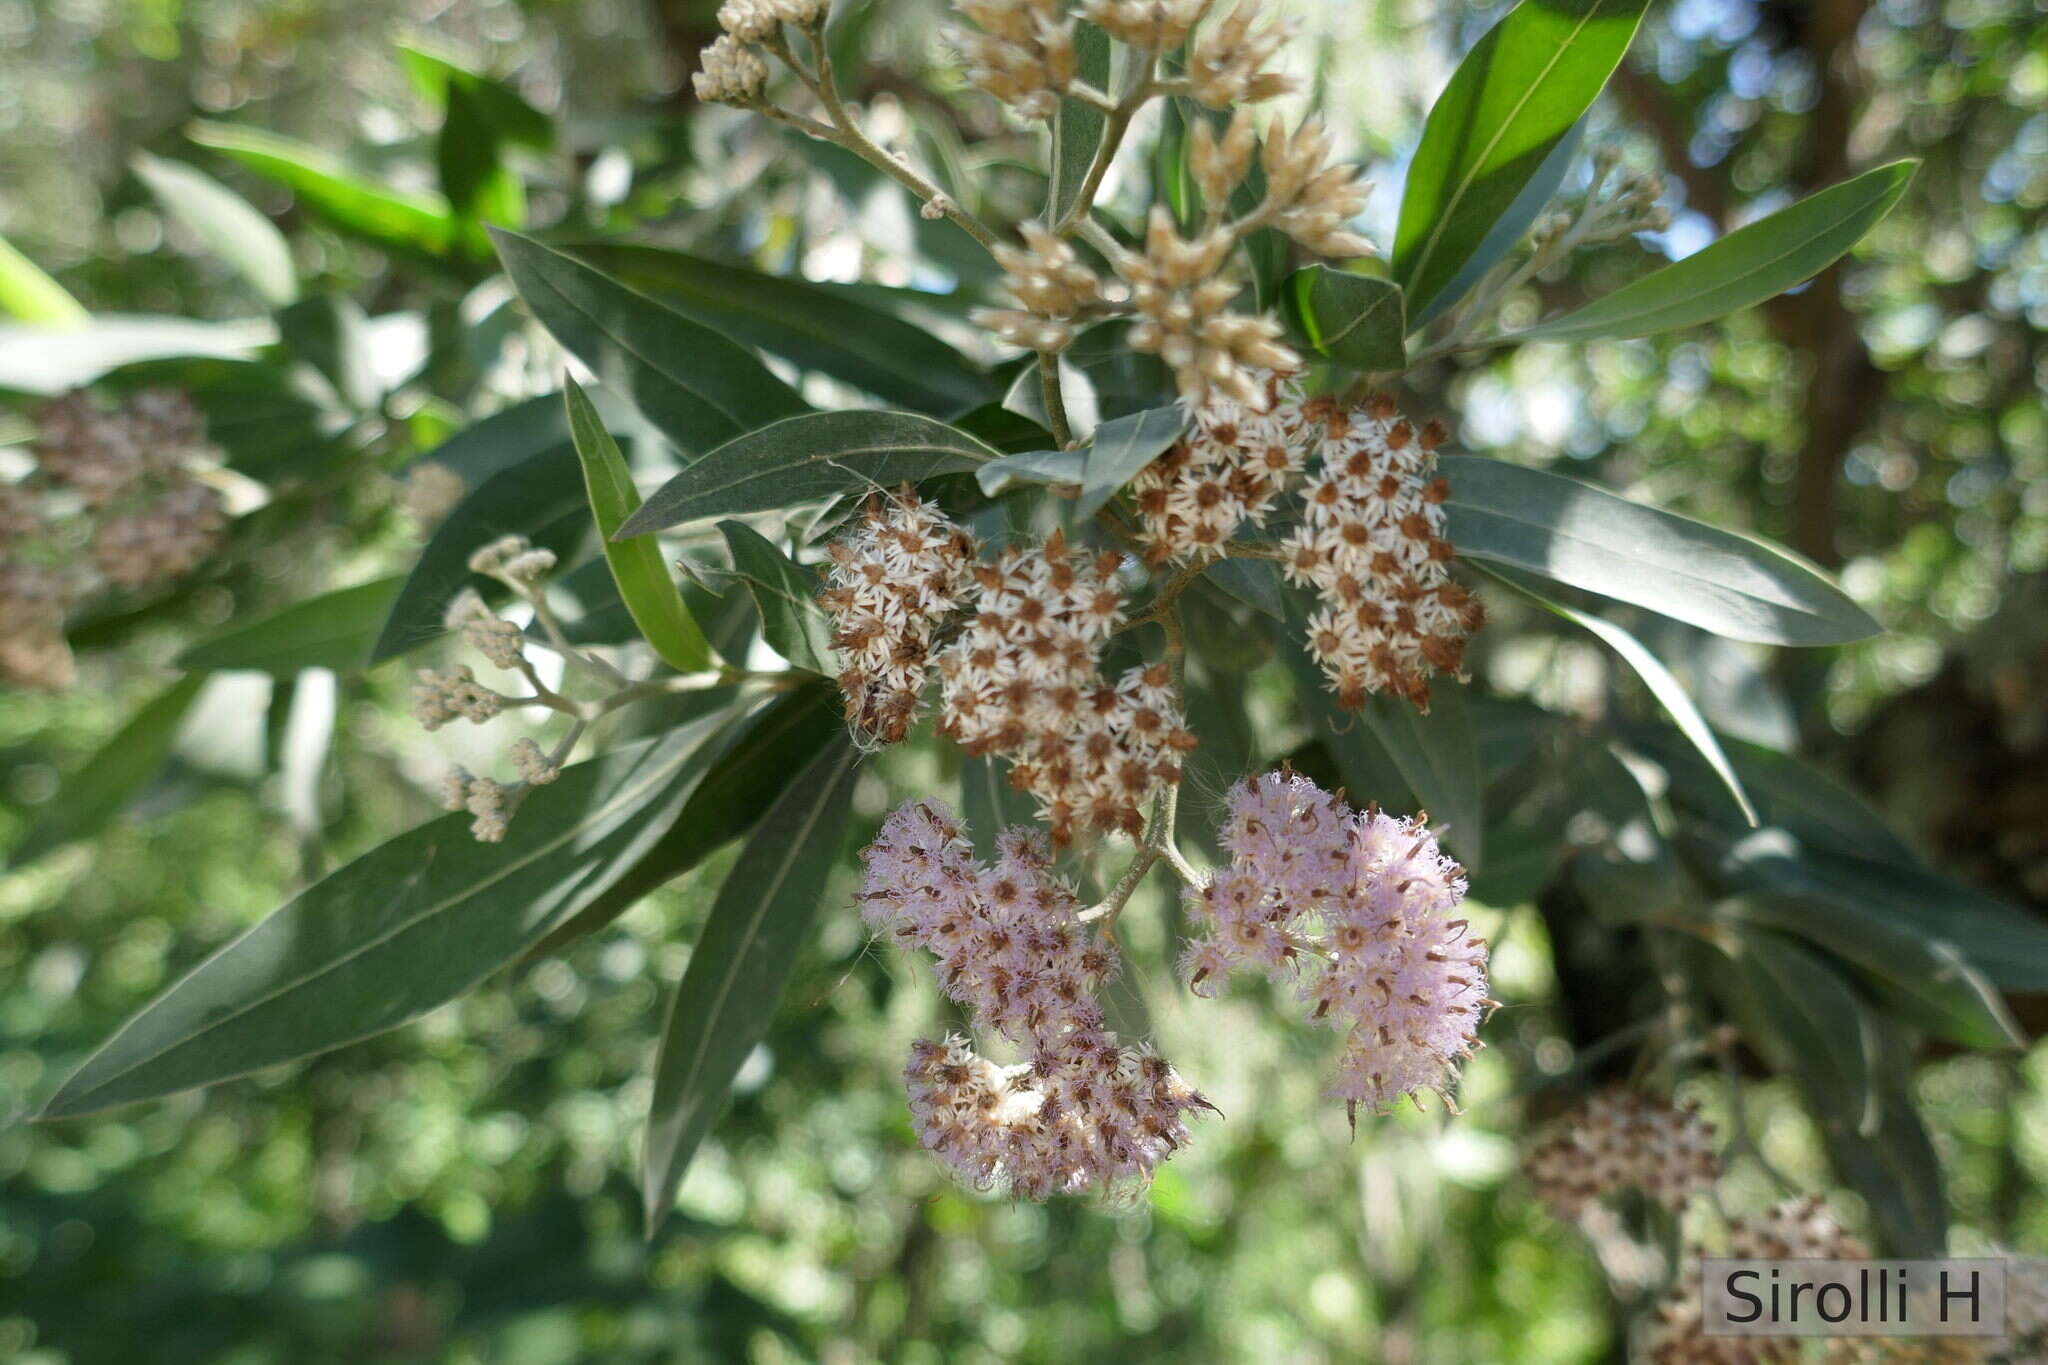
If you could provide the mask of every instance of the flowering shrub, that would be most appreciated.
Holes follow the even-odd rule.
[[[1328,125],[1285,104],[1290,27],[1249,0],[960,0],[957,76],[1033,167],[937,156],[850,98],[828,7],[817,0],[727,0],[693,78],[710,141],[792,161],[800,139],[830,144],[833,171],[904,190],[953,265],[938,289],[839,288],[734,262],[767,232],[732,231],[709,254],[587,238],[575,219],[533,236],[506,128],[471,153],[450,96],[444,213],[410,245],[465,282],[499,271],[521,305],[515,361],[544,357],[545,385],[451,420],[422,356],[415,389],[368,394],[335,352],[364,319],[281,288],[274,376],[231,379],[323,395],[321,430],[399,476],[382,495],[422,542],[392,578],[354,583],[189,643],[181,671],[16,853],[26,860],[81,835],[146,785],[210,672],[364,678],[410,655],[417,731],[489,737],[403,774],[447,810],[327,874],[149,1004],[53,1093],[51,1118],[157,1097],[317,1054],[421,1016],[506,964],[598,931],[650,892],[738,844],[661,1031],[643,1168],[648,1225],[660,1224],[818,917],[844,912],[861,836],[860,913],[882,943],[923,953],[970,1033],[927,1029],[903,1070],[916,1140],[969,1185],[1031,1199],[1101,1190],[1129,1199],[1217,1116],[1198,1086],[1103,1005],[1119,971],[1240,997],[1338,1036],[1324,1066],[1351,1122],[1431,1092],[1453,1103],[1503,988],[1483,931],[1537,900],[1568,981],[1608,992],[1627,1021],[1583,1047],[1630,1050],[1645,1088],[1594,1100],[1528,1161],[1534,1193],[1589,1229],[1631,1196],[1681,1214],[1719,1178],[1721,1138],[1673,1093],[1705,1063],[1791,1077],[1887,1248],[1927,1250],[1945,1237],[1934,1154],[1897,1066],[1923,1034],[1990,1049],[2016,1037],[1999,993],[2047,984],[2040,926],[1993,902],[1937,914],[1953,892],[1867,810],[1796,759],[1722,741],[1659,655],[1611,614],[1629,609],[1749,645],[1824,646],[1872,635],[1878,625],[1817,569],[1769,545],[1534,466],[1461,454],[1436,373],[1482,352],[1680,329],[1798,286],[1854,247],[1903,190],[1910,165],[1875,168],[1599,296],[1510,329],[1504,307],[1572,259],[1667,222],[1660,180],[1600,148],[1577,183],[1578,128],[1641,22],[1641,6],[1525,0],[1479,41],[1423,125],[1388,241],[1366,233],[1367,180]],[[237,537],[286,539],[333,471],[236,448],[221,457],[272,500],[263,524],[214,494],[197,403],[244,400],[219,369],[190,366],[190,405],[120,374],[35,416],[34,472],[0,490],[0,604],[10,676],[57,687],[75,563],[126,593],[238,568]],[[1515,680],[1551,616],[1608,649],[1653,705],[1576,708]],[[1125,949],[1124,916],[1169,882],[1180,894],[1178,973]],[[1535,1089],[1589,1078],[1521,1057]],[[1671,1301],[1657,1330],[1678,1341],[1697,1307]],[[359,229],[389,249],[398,213]]]

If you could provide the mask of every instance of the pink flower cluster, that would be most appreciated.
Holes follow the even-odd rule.
[[[1330,1093],[1355,1112],[1360,1103],[1380,1109],[1425,1089],[1447,1096],[1456,1065],[1479,1046],[1475,1035],[1488,1001],[1485,945],[1455,913],[1466,892],[1463,872],[1418,820],[1352,809],[1305,777],[1273,771],[1233,785],[1219,838],[1232,863],[1186,894],[1190,913],[1210,934],[1187,947],[1181,967],[1196,994],[1210,994],[1231,971],[1250,967],[1276,979],[1294,979],[1313,1016],[1345,1035],[1345,1049]]]
[[[926,801],[905,804],[890,815],[864,858],[863,915],[871,927],[901,943],[930,950],[941,989],[971,1012],[975,1027],[1001,1035],[1024,1059],[1003,1067],[976,1053],[964,1036],[915,1042],[905,1075],[919,1142],[977,1188],[1002,1188],[1027,1199],[1141,1182],[1188,1139],[1188,1111],[1211,1106],[1149,1047],[1124,1045],[1106,1026],[1096,993],[1119,965],[1113,943],[1083,926],[1073,889],[1050,871],[1045,849],[1033,831],[1007,830],[994,865],[981,865],[960,826],[942,805]]]

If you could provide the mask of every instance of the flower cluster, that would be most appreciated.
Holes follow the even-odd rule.
[[[1256,406],[1216,397],[1192,411],[1189,429],[1175,445],[1144,468],[1130,484],[1149,563],[1195,562],[1218,557],[1244,524],[1261,525],[1275,497],[1302,471],[1310,449],[1310,430],[1299,402],[1285,401],[1287,376],[1272,373],[1261,381],[1265,402]]]
[[[970,570],[977,549],[971,536],[906,487],[891,497],[871,499],[858,523],[830,546],[831,566],[818,600],[834,620],[833,644],[842,661],[838,681],[845,700],[846,720],[860,735],[883,744],[902,741],[917,713],[926,682],[933,633],[939,623],[958,608],[971,585]]]
[[[1227,311],[1243,284],[1228,266],[1240,236],[1230,225],[1212,224],[1191,238],[1182,236],[1167,208],[1156,205],[1150,213],[1143,253],[1117,252],[1116,269],[1129,286],[1131,304],[1139,319],[1128,334],[1129,345],[1138,352],[1157,355],[1173,372],[1181,399],[1191,406],[1200,406],[1214,393],[1253,406],[1264,400],[1256,375],[1259,370],[1293,371],[1301,366],[1298,355],[1280,343],[1280,325],[1270,316]]]
[[[1148,1046],[1123,1044],[1106,1026],[1097,993],[1119,964],[1112,939],[1084,928],[1073,889],[1050,871],[1046,851],[1032,832],[1016,828],[1002,835],[995,864],[981,865],[958,823],[936,802],[913,802],[893,811],[864,857],[863,915],[870,926],[898,943],[931,951],[942,990],[970,1011],[976,1028],[998,1034],[1023,1058],[1005,1067],[977,1054],[966,1037],[916,1041],[904,1073],[919,1141],[978,1189],[1001,1187],[1025,1199],[1140,1183],[1187,1140],[1189,1112],[1211,1106]]]
[[[1797,1338],[1707,1336],[1704,1331],[1700,1275],[1695,1267],[1682,1271],[1652,1313],[1644,1358],[1655,1365],[1785,1365],[1801,1358]],[[1733,1259],[1864,1259],[1870,1256],[1869,1247],[1837,1225],[1817,1194],[1779,1204],[1755,1216],[1730,1221],[1727,1256]]]
[[[1360,708],[1369,695],[1386,690],[1427,710],[1430,675],[1461,670],[1467,636],[1484,621],[1479,602],[1447,573],[1455,551],[1444,535],[1447,482],[1434,476],[1434,452],[1446,435],[1435,421],[1417,432],[1386,396],[1376,396],[1357,411],[1323,410],[1322,466],[1303,489],[1303,524],[1284,541],[1283,569],[1292,583],[1314,587],[1323,604],[1309,619],[1309,647],[1344,708]]]
[[[1050,119],[1058,108],[1059,96],[1070,88],[1078,71],[1073,18],[1066,14],[1062,0],[955,0],[955,8],[977,27],[948,29],[948,35],[965,56],[969,83],[1031,120]]]
[[[146,590],[184,577],[219,548],[228,522],[222,497],[194,473],[219,455],[207,442],[203,417],[184,393],[148,388],[109,408],[81,390],[59,397],[35,411],[34,471],[21,482],[0,485],[0,675],[16,683],[61,688],[73,678],[72,660],[62,632],[67,611],[99,586]]]
[[[1015,309],[975,309],[972,320],[1018,347],[1046,352],[1064,349],[1073,339],[1072,321],[1101,300],[1101,284],[1093,270],[1081,262],[1073,247],[1034,221],[1020,225],[1024,247],[997,245],[992,251],[1005,273],[1005,288],[1020,306]]]
[[[723,33],[700,55],[700,69],[693,77],[693,90],[699,100],[747,105],[757,102],[770,74],[760,49],[784,43],[780,28],[786,24],[801,32],[813,33],[824,23],[829,0],[726,0],[716,14]]]
[[[468,491],[466,480],[452,468],[435,460],[420,460],[411,465],[403,476],[399,496],[401,506],[422,533],[431,532],[453,511]]]
[[[974,615],[937,661],[943,690],[940,729],[973,756],[998,754],[1011,760],[1011,781],[1037,798],[1055,844],[1065,844],[1079,831],[1141,833],[1143,806],[1163,786],[1181,778],[1180,756],[1196,744],[1182,723],[1169,671],[1162,665],[1136,665],[1113,684],[1098,671],[1097,654],[1123,616],[1121,593],[1112,580],[1120,557],[1109,551],[1091,561],[1068,550],[1057,532],[1041,547],[1007,550],[997,563],[976,565]]]
[[[1593,1202],[1624,1187],[1640,1188],[1647,1197],[1673,1211],[1682,1210],[1692,1197],[1710,1187],[1720,1174],[1714,1129],[1699,1114],[1696,1105],[1681,1106],[1631,1089],[1615,1088],[1593,1095],[1557,1122],[1554,1133],[1530,1150],[1523,1167],[1536,1196],[1560,1219],[1574,1220]]]
[[[1190,917],[1208,933],[1186,947],[1180,966],[1195,994],[1210,994],[1231,971],[1247,968],[1296,983],[1313,1016],[1344,1035],[1346,1046],[1330,1091],[1354,1113],[1360,1104],[1379,1109],[1428,1089],[1448,1099],[1456,1065],[1479,1046],[1476,1034],[1488,1000],[1486,946],[1455,913],[1465,895],[1465,876],[1418,819],[1394,817],[1372,808],[1357,813],[1304,777],[1271,771],[1232,786],[1218,840],[1232,861],[1186,895]]]

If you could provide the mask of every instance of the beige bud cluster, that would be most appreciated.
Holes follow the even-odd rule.
[[[759,102],[770,73],[760,48],[781,41],[781,27],[785,24],[803,33],[815,35],[826,19],[830,0],[727,0],[716,13],[722,34],[700,52],[699,69],[692,77],[692,89],[699,101],[749,106]]]
[[[1168,51],[1180,47],[1210,7],[1212,0],[1083,0],[1082,13],[1088,21],[1117,40],[1140,50],[1153,52]]]
[[[473,816],[471,835],[480,842],[491,843],[503,841],[508,830],[513,803],[508,789],[491,779],[474,776],[458,766],[443,778],[442,807],[451,812],[466,812]]]
[[[1218,557],[1244,524],[1261,525],[1273,501],[1302,470],[1311,448],[1311,431],[1286,375],[1268,374],[1262,381],[1264,404],[1255,406],[1216,396],[1192,412],[1188,430],[1170,449],[1144,468],[1130,483],[1148,563],[1197,562]]]
[[[906,486],[889,497],[871,499],[858,522],[828,548],[832,563],[818,600],[832,618],[847,722],[863,739],[884,744],[901,742],[916,717],[927,680],[933,634],[940,622],[958,609],[971,585],[970,571],[977,548],[971,536]]]
[[[1020,306],[1015,309],[976,309],[971,319],[1013,345],[1043,352],[1062,350],[1073,340],[1072,320],[1101,301],[1101,284],[1093,270],[1081,261],[1071,245],[1037,222],[1027,222],[1019,226],[1024,246],[997,245],[993,255],[1005,271],[1005,288]]]
[[[496,615],[473,588],[463,588],[444,611],[444,625],[448,630],[460,633],[466,643],[483,655],[492,665],[501,669],[513,669],[518,667],[524,655],[525,636],[515,623]]]
[[[1326,257],[1345,258],[1373,254],[1373,244],[1347,227],[1363,211],[1371,186],[1356,165],[1332,160],[1332,138],[1320,118],[1308,118],[1289,135],[1275,126],[1269,130],[1260,154],[1267,192],[1260,213],[1276,228],[1312,252]]]
[[[1790,1365],[1802,1358],[1798,1338],[1707,1336],[1704,1331],[1701,1279],[1696,1266],[1682,1267],[1671,1287],[1652,1309],[1642,1357],[1653,1365]],[[1729,1222],[1727,1256],[1733,1259],[1867,1259],[1870,1248],[1838,1225],[1817,1194],[1781,1203],[1757,1215]]]
[[[996,863],[980,864],[959,823],[938,802],[905,803],[887,818],[874,845],[863,852],[862,917],[899,945],[929,950],[941,989],[971,1013],[976,1028],[1000,1036],[1024,1057],[1007,1067],[979,1055],[962,1035],[914,1042],[904,1076],[919,1142],[978,1189],[1004,1188],[1017,1197],[1041,1200],[1056,1194],[1139,1186],[1188,1139],[1186,1120],[1195,1110],[1213,1108],[1148,1046],[1123,1044],[1107,1027],[1097,994],[1119,965],[1114,939],[1084,926],[1073,887],[1052,871],[1047,851],[1036,832],[1016,827],[1001,835]]]
[[[1059,97],[1074,81],[1078,68],[1073,19],[1065,13],[1061,0],[955,0],[955,8],[976,27],[948,31],[967,61],[967,81],[1026,119],[1049,120],[1059,107]]]
[[[1536,1196],[1561,1220],[1576,1220],[1593,1202],[1624,1188],[1639,1188],[1646,1197],[1674,1211],[1682,1210],[1693,1197],[1711,1187],[1721,1172],[1714,1131],[1692,1103],[1684,1106],[1634,1090],[1617,1087],[1594,1094],[1557,1121],[1552,1134],[1529,1150],[1523,1170]]]
[[[1314,588],[1324,603],[1309,619],[1309,647],[1342,707],[1356,710],[1374,693],[1388,691],[1427,711],[1430,675],[1461,670],[1467,637],[1484,622],[1479,600],[1448,576],[1454,548],[1444,535],[1447,482],[1434,476],[1435,451],[1446,435],[1435,421],[1418,432],[1382,394],[1350,412],[1325,402],[1309,406],[1322,423],[1321,468],[1303,488],[1303,524],[1283,542],[1282,568],[1291,582]]]
[[[939,729],[972,756],[1000,755],[1011,760],[1011,782],[1037,798],[1055,844],[1064,845],[1081,832],[1140,834],[1143,806],[1163,785],[1181,780],[1180,756],[1196,746],[1177,709],[1170,671],[1163,665],[1134,666],[1112,685],[1098,670],[1097,655],[1123,617],[1123,596],[1113,580],[1121,559],[1113,550],[1091,559],[1068,552],[1063,535],[1057,532],[1040,547],[1007,550],[998,562],[974,567],[978,599],[965,629],[938,657],[943,697]]]
[[[1139,319],[1128,334],[1128,344],[1138,352],[1157,355],[1172,372],[1182,401],[1194,408],[1205,404],[1213,394],[1255,407],[1265,399],[1258,377],[1260,371],[1294,371],[1300,368],[1299,356],[1280,343],[1280,326],[1271,317],[1227,311],[1241,285],[1227,268],[1239,236],[1221,224],[1202,229],[1192,239],[1181,236],[1168,209],[1155,205],[1150,215],[1143,253],[1120,253],[1115,268],[1130,286],[1131,303]]]
[[[401,482],[400,505],[422,533],[431,532],[454,510],[468,491],[466,482],[460,474],[445,464],[432,460],[423,460],[415,463],[406,471]]]
[[[1273,58],[1298,29],[1296,20],[1286,19],[1259,26],[1260,8],[1247,0],[1230,14],[1205,26],[1188,50],[1187,74],[1193,98],[1210,108],[1222,110],[1287,94],[1297,87],[1293,78],[1269,69]]]
[[[430,732],[456,720],[466,720],[478,724],[486,723],[500,714],[506,701],[505,697],[480,683],[468,666],[459,664],[448,670],[419,669],[412,691],[410,714],[422,727]]]

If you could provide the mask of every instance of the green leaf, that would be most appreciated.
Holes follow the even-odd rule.
[[[1048,194],[1045,222],[1049,225],[1059,224],[1077,202],[1088,171],[1097,152],[1108,118],[1101,110],[1070,98],[1062,98],[1052,120]],[[1090,23],[1076,22],[1073,35],[1077,75],[1099,90],[1108,90],[1111,65],[1111,46],[1107,32]]]
[[[1092,518],[1126,483],[1177,441],[1189,422],[1187,413],[1179,405],[1169,405],[1110,419],[1099,424],[1088,442],[1082,491],[1074,512],[1079,519]]]
[[[1866,1200],[1883,1248],[1894,1255],[1921,1258],[1942,1256],[1948,1248],[1948,1210],[1943,1169],[1912,1093],[1915,1061],[1892,1029],[1879,1029],[1876,1059],[1875,1113],[1867,1131],[1845,1115],[1820,1112],[1822,1139],[1839,1179]]]
[[[1583,142],[1587,118],[1581,118],[1557,143],[1455,277],[1437,293],[1432,304],[1408,317],[1407,325],[1411,333],[1419,332],[1465,295],[1495,265],[1524,238],[1533,224],[1556,196]]]
[[[285,679],[311,667],[351,673],[367,666],[375,643],[405,578],[394,576],[320,594],[285,607],[254,621],[232,624],[188,646],[175,660],[178,667],[188,670],[255,670]]]
[[[1575,479],[1482,457],[1446,455],[1438,463],[1453,492],[1447,510],[1449,537],[1462,557],[1499,563],[1549,580],[1644,607],[1727,638],[1787,645],[1837,644],[1878,634],[1880,626],[1817,570],[1776,547],[1670,513],[1640,505]]]
[[[469,425],[420,457],[414,464],[432,462],[454,471],[473,489],[493,476],[545,452],[570,445],[571,436],[565,403],[559,395],[551,393],[516,403]],[[607,395],[600,392],[594,399],[603,414]]]
[[[421,97],[445,109],[451,90],[459,87],[475,105],[489,130],[502,140],[518,143],[538,152],[551,151],[556,137],[552,118],[526,101],[509,83],[477,73],[415,42],[397,44],[398,55],[412,85]]]
[[[60,285],[4,238],[0,238],[0,315],[11,317],[22,323],[51,328],[83,326],[92,315]]]
[[[976,471],[977,484],[985,495],[994,497],[1023,485],[1064,486],[1078,490],[1086,476],[1088,453],[1086,447],[1070,450],[1036,450],[1003,456],[980,466]]]
[[[572,379],[565,379],[564,397],[575,448],[582,468],[585,486],[603,550],[622,599],[643,636],[663,661],[682,674],[698,671],[711,664],[711,652],[703,634],[690,614],[654,540],[648,537],[614,538],[621,524],[640,507],[640,499],[622,452],[579,385]]]
[[[231,267],[273,308],[291,304],[299,296],[296,273],[287,241],[266,216],[220,182],[189,165],[137,152],[132,159],[133,169],[166,211]]]
[[[488,242],[465,231],[445,199],[438,195],[404,191],[366,179],[326,152],[308,144],[247,127],[202,121],[187,125],[186,134],[193,142],[224,154],[258,174],[288,187],[305,208],[338,228],[401,255],[437,262],[462,254],[479,260],[488,256]]]
[[[1392,277],[1406,290],[1408,311],[1418,317],[1433,315],[1443,295],[1600,92],[1632,40],[1643,17],[1646,0],[1524,0],[1484,36],[1462,62],[1429,114],[1404,187],[1392,258]]]
[[[707,857],[754,826],[785,787],[788,777],[845,732],[839,693],[833,684],[818,682],[791,689],[724,730],[709,769],[665,832],[633,868],[577,915],[556,928],[531,949],[531,956],[553,953],[607,925],[647,895],[699,865]]]
[[[1859,904],[1818,898],[1766,894],[1731,898],[1716,905],[1714,915],[1804,938],[1856,967],[1905,1020],[1964,1046],[1993,1049],[2023,1047],[2027,1041],[1995,988],[1952,942],[1930,936]]]
[[[312,886],[218,952],[133,1017],[64,1083],[42,1117],[71,1116],[187,1090],[327,1051],[397,1026],[462,993],[582,910],[637,864],[692,793],[707,767],[703,744],[724,721],[715,716],[571,767],[553,784],[530,789],[516,816],[517,834],[501,844],[479,843],[469,835],[467,814],[446,815],[390,840]]]
[[[18,868],[67,843],[96,834],[119,813],[157,776],[170,756],[186,714],[207,678],[200,672],[183,677],[138,710],[118,732],[77,772],[64,782],[10,854],[7,865]]]
[[[335,402],[364,417],[378,412],[385,383],[378,373],[372,324],[360,306],[343,294],[317,293],[279,310],[277,320],[282,346],[294,359],[309,365],[332,385]]]
[[[658,489],[622,528],[621,535],[639,535],[706,518],[766,511],[837,495],[889,488],[947,473],[971,473],[998,453],[981,441],[947,424],[912,413],[881,410],[848,410],[794,416],[742,435],[709,452]]]
[[[996,387],[976,364],[927,330],[852,295],[800,279],[775,276],[681,252],[629,245],[576,246],[573,255],[722,334],[861,388],[883,400],[921,410],[960,411],[993,400]]]
[[[1852,248],[1899,201],[1919,163],[1909,160],[1890,163],[1820,192],[1734,232],[1707,247],[1568,314],[1502,339],[1508,341],[1628,338],[1693,326],[1755,305],[1813,277]]]
[[[743,1060],[766,1033],[796,955],[818,914],[828,875],[839,858],[858,764],[852,745],[842,735],[796,775],[751,836],[719,893],[674,997],[657,1056],[643,1168],[646,1225],[650,1237],[667,1215],[689,1161],[719,1112]]]
[[[1003,831],[1015,825],[1034,825],[1037,819],[1037,804],[1029,794],[1011,783],[1009,762],[995,756],[962,759],[960,773],[962,799],[961,812],[970,834],[985,856],[993,857],[996,852],[996,837]]]
[[[464,84],[452,83],[447,88],[444,122],[436,138],[436,165],[441,187],[455,213],[466,219],[516,228],[525,220],[525,189],[517,176],[504,164],[500,154],[500,140],[477,96]]]
[[[537,319],[609,388],[630,400],[680,451],[702,453],[775,419],[809,411],[807,404],[748,351],[684,315],[613,280],[592,267],[519,234],[495,229],[492,235],[511,281]]]
[[[811,575],[765,538],[742,522],[727,520],[717,524],[732,557],[733,572],[746,582],[760,615],[763,639],[793,665],[830,677],[836,673],[829,621],[815,599],[817,586]]]
[[[373,664],[410,650],[444,633],[442,617],[448,603],[463,586],[474,586],[488,595],[502,592],[496,584],[471,573],[467,564],[474,552],[506,534],[522,534],[566,560],[588,532],[590,516],[576,452],[567,444],[554,447],[475,485],[434,532],[400,590],[370,657]]]
[[[1727,960],[1716,974],[1717,991],[1751,1047],[1778,1071],[1797,1077],[1818,1113],[1847,1119],[1850,1126],[1867,1136],[1874,1131],[1879,1116],[1876,1064],[1878,1037],[1874,1022],[1848,982],[1823,960],[1790,939],[1773,931],[1744,927],[1719,941]]]
[[[1484,806],[1477,736],[1471,721],[1463,685],[1442,677],[1431,684],[1431,711],[1425,716],[1410,703],[1382,694],[1369,699],[1362,715],[1431,820],[1431,828],[1471,871],[1483,866]]]
[[[1400,286],[1389,280],[1344,272],[1321,265],[1312,265],[1289,276],[1280,289],[1291,334],[1319,356],[1361,371],[1398,371],[1406,366],[1404,300]]]
[[[277,328],[268,318],[226,322],[207,322],[175,317],[102,314],[83,322],[60,324],[0,324],[0,389],[44,395],[90,384],[112,370],[137,363],[172,358],[245,359],[276,340]]]
[[[1753,827],[1759,823],[1756,809],[1705,718],[1680,683],[1663,662],[1629,632],[1617,624],[1544,597],[1510,575],[1498,572],[1492,575],[1547,610],[1595,635],[1636,672],[1685,738],[1708,765],[1739,808],[1745,821]]]

